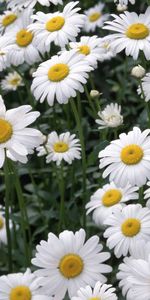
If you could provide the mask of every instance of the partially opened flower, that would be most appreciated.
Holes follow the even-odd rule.
[[[8,73],[8,76],[7,74],[3,80],[2,80],[0,84],[2,89],[2,90],[7,91],[15,91],[17,90],[19,86],[23,86],[24,84],[22,80],[22,77],[15,71],[13,72]]]
[[[108,20],[109,14],[104,14],[103,12],[104,4],[102,3],[100,3],[94,6],[95,7],[90,8],[84,12],[86,16],[85,24],[84,26],[84,30],[88,32],[93,31],[95,31],[97,27],[98,28],[103,26],[105,20],[106,22],[107,18]]]
[[[101,62],[112,59],[112,58],[116,56],[116,53],[114,49],[112,48],[111,43],[111,37],[110,35],[99,39],[99,43],[100,57],[100,62]]]
[[[128,5],[129,1],[131,4],[135,4],[135,0],[114,0],[114,2],[119,2],[119,4],[123,5],[121,6],[125,5]]]
[[[96,123],[100,125],[98,128],[100,129],[107,128],[114,128],[119,126],[122,125],[123,121],[123,116],[121,114],[121,106],[116,103],[115,104],[111,103],[106,106],[104,110],[98,112],[99,119],[96,119]]]
[[[93,236],[85,242],[85,231],[81,229],[75,233],[75,234],[71,231],[66,230],[59,234],[59,238],[52,233],[49,233],[48,237],[48,241],[41,241],[40,245],[37,246],[37,250],[36,257],[32,259],[32,263],[40,268],[39,270],[35,271],[35,275],[40,276],[39,283],[43,287],[43,291],[47,291],[51,295],[55,295],[55,299],[63,299],[68,290],[69,297],[75,296],[78,289],[87,285],[94,286],[96,281],[99,280],[103,283],[106,281],[106,277],[101,274],[109,272],[112,270],[110,266],[103,264],[111,255],[107,252],[101,252],[103,247],[101,243],[100,245],[98,236]]]
[[[1,243],[3,244],[7,244],[7,235],[6,226],[6,222],[3,209],[5,208],[0,207],[0,245]],[[9,220],[9,227],[11,230],[12,226],[12,222],[13,221]]]
[[[42,135],[40,131],[32,128],[26,128],[31,124],[39,117],[40,113],[36,111],[35,112],[31,112],[32,107],[29,105],[24,105],[17,108],[11,109],[7,111],[3,100],[1,96],[0,101],[0,167],[2,167],[4,163],[5,159],[5,155],[12,160],[17,161],[24,163],[28,162],[27,161],[27,155],[33,152],[33,149],[38,146],[42,143]]]

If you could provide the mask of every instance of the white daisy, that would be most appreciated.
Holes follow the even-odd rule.
[[[145,98],[144,98],[147,103],[150,99],[150,73],[146,73],[146,74],[142,79],[142,83],[141,81],[142,87],[142,88]],[[141,87],[139,86],[138,90],[138,94],[142,94]],[[143,98],[143,95],[142,96]]]
[[[138,199],[138,187],[133,187],[129,184],[128,184],[122,188],[115,185],[114,182],[109,183],[111,184],[107,184],[103,186],[103,187],[99,189],[91,196],[91,200],[86,204],[87,214],[94,210],[93,217],[94,220],[97,225],[103,225],[103,223],[108,216],[112,214],[116,207],[122,207],[122,205],[126,204],[127,201]]]
[[[110,145],[107,146],[104,150],[100,151],[99,155],[100,161],[100,168],[107,167],[103,174],[104,178],[110,175],[110,181],[114,181],[118,186],[124,186],[128,181],[132,186],[136,185],[140,187],[146,183],[147,179],[150,179],[150,139],[149,135],[150,131],[149,129],[145,130],[142,132],[138,127],[134,127],[132,131],[127,134],[123,133],[119,135],[119,139],[112,141]]]
[[[39,130],[26,127],[31,124],[39,117],[40,113],[36,111],[35,112],[31,112],[32,107],[29,105],[24,105],[17,108],[14,108],[6,111],[6,108],[2,99],[0,96],[0,167],[2,167],[4,163],[5,159],[5,149],[6,151],[6,156],[15,161],[19,161],[23,163],[27,163],[27,155],[33,152],[33,149],[41,144],[42,140],[42,135]]]
[[[72,49],[76,49],[77,51],[85,56],[85,60],[87,60],[91,66],[93,66],[95,69],[97,66],[97,62],[101,60],[101,56],[100,39],[96,36],[91,36],[93,37],[87,36],[83,36],[80,38],[80,42],[73,42],[69,43],[70,48]]]
[[[64,7],[63,12],[59,12],[59,11],[52,13],[50,13],[46,14],[42,12],[37,12],[34,16],[33,14],[32,19],[36,21],[28,27],[35,35],[35,39],[36,45],[41,52],[42,53],[47,52],[45,51],[49,52],[52,41],[53,42],[57,45],[61,47],[64,47],[70,41],[74,41],[84,24],[85,16],[77,12],[81,10],[79,7],[76,7],[79,2],[75,1],[76,2],[70,2]]]
[[[148,61],[150,58],[150,21],[149,17],[150,11],[150,7],[148,7],[145,13],[146,14],[141,14],[138,16],[135,12],[131,12],[131,13],[127,11],[123,14],[117,15],[112,15],[115,19],[112,21],[108,21],[105,23],[109,25],[104,26],[104,29],[108,29],[117,33],[112,34],[111,36],[112,40],[111,44],[112,48],[114,48],[116,52],[117,53],[121,52],[124,48],[127,56],[132,55],[133,59],[137,60],[140,50],[143,51],[146,58]]]
[[[7,32],[5,36],[8,40],[11,39],[11,47],[8,54],[8,59],[11,63],[13,65],[17,66],[24,63],[25,62],[30,65],[31,65],[40,60],[39,52],[35,46],[34,35],[31,31],[27,30],[28,25],[31,23],[31,18],[32,10],[28,9],[26,9],[22,14],[21,18],[19,20],[13,28]]]
[[[46,98],[49,105],[53,106],[55,98],[60,104],[67,103],[70,97],[76,97],[77,90],[82,93],[84,91],[83,84],[87,83],[88,73],[93,69],[86,60],[82,59],[85,57],[83,55],[78,53],[74,50],[70,51],[65,51],[59,56],[57,55],[52,57],[51,59],[41,63],[37,70],[33,75],[34,79],[32,84],[31,89],[36,100],[40,100],[41,104]]]
[[[117,208],[116,209],[112,215],[111,215],[105,220],[104,224],[109,226],[110,227],[106,229],[104,233],[104,237],[107,238],[107,245],[109,249],[113,249],[114,247],[114,253],[116,256],[118,258],[122,256],[127,256],[128,252],[130,253],[131,248],[136,246],[135,245],[135,241],[144,239],[142,240],[148,241],[150,238],[150,211],[148,208],[144,208],[139,204],[131,204],[121,209]]]
[[[15,91],[17,90],[19,86],[23,86],[24,85],[22,79],[22,77],[15,71],[13,72],[8,73],[8,75],[2,80],[0,84],[2,89],[2,90],[7,91]]]
[[[130,282],[129,277],[131,274],[132,261],[136,259],[137,260],[139,259],[148,260],[149,255],[150,251],[150,242],[146,242],[142,240],[136,241],[133,248],[131,248],[131,256],[129,257],[125,257],[123,260],[123,264],[122,262],[119,266],[119,271],[117,274],[117,278],[120,282],[119,281],[119,286],[122,290],[122,293],[124,297],[126,296],[128,300],[130,299],[131,300],[133,299],[133,285],[131,281]]]
[[[6,10],[8,11],[4,11],[2,15],[0,15],[0,31],[5,31],[6,33],[8,29],[9,31],[15,24],[17,20],[18,22],[19,13],[15,10],[16,11]]]
[[[4,38],[4,36],[0,36],[0,72],[10,66],[10,61],[8,59],[8,55],[11,48],[10,44],[11,42],[12,41],[5,36]]]
[[[117,2],[119,2],[119,4],[123,5],[121,6],[125,5],[128,5],[128,2],[132,3],[130,4],[135,4],[135,0],[114,0],[115,4]]]
[[[20,9],[24,7],[25,8],[29,7],[32,8],[38,3],[42,5],[43,6],[50,6],[50,4],[54,4],[55,5],[59,4],[63,4],[63,1],[61,0],[6,0],[8,4],[8,7],[11,8],[16,8]]]
[[[98,281],[95,285],[93,289],[89,286],[87,286],[84,288],[80,288],[77,292],[77,296],[70,299],[73,300],[111,300],[116,300],[118,299],[115,293],[115,288],[112,287],[112,285],[102,284],[102,283]]]
[[[63,133],[59,135],[54,131],[48,135],[47,141],[44,146],[37,147],[37,151],[39,151],[38,156],[48,155],[46,157],[46,162],[48,163],[52,161],[56,162],[57,165],[60,165],[62,160],[64,160],[68,163],[71,164],[74,159],[80,159],[81,157],[81,146],[78,139],[75,138],[75,134],[70,134],[69,132]]]
[[[144,199],[147,200],[146,206],[150,208],[150,181],[149,181],[145,184],[149,187],[144,191]]]
[[[35,271],[36,275],[42,277],[39,280],[39,284],[51,295],[55,294],[55,299],[63,299],[68,290],[69,297],[75,296],[78,289],[87,285],[94,286],[96,281],[99,280],[103,283],[106,281],[106,277],[101,273],[106,273],[111,272],[112,268],[104,263],[111,255],[107,252],[101,252],[103,247],[101,243],[100,245],[98,236],[93,236],[85,242],[85,232],[82,228],[74,234],[72,231],[65,230],[60,234],[58,239],[53,233],[49,233],[48,237],[48,241],[41,241],[40,245],[37,246],[36,258],[32,259],[32,263],[42,269]]]
[[[39,294],[39,292],[38,277],[37,280],[28,268],[25,273],[16,273],[12,274],[4,275],[0,277],[0,290],[1,300],[49,300],[47,299],[52,300],[52,298],[51,297],[47,298],[47,297],[43,295],[43,296]]]
[[[102,3],[100,3],[89,9],[84,12],[86,16],[85,24],[84,26],[84,30],[87,32],[91,31],[95,31],[97,27],[102,27],[105,21],[108,19],[109,15],[110,14],[103,14],[102,10],[103,12],[104,4]]]
[[[0,245],[1,243],[3,244],[7,244],[7,234],[6,227],[6,223],[4,215],[4,211],[2,209],[4,208],[0,207],[1,211],[0,212]],[[12,227],[12,223],[10,219],[9,221],[9,226],[10,230]]]
[[[109,36],[107,36],[99,39],[100,55],[100,62],[102,62],[106,60],[109,60],[116,56],[116,53],[114,49],[112,49],[111,44],[111,37]]]
[[[96,119],[96,123],[100,125],[101,126],[97,128],[99,129],[108,128],[114,128],[119,126],[122,125],[123,121],[123,116],[121,114],[121,106],[116,103],[115,104],[111,103],[112,104],[107,105],[103,111],[99,111],[98,114],[98,115],[100,119]]]

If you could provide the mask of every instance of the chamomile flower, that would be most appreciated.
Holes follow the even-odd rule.
[[[46,162],[48,163],[52,161],[56,162],[57,165],[60,165],[61,161],[63,160],[67,162],[69,164],[71,164],[74,159],[80,159],[81,157],[81,146],[79,141],[73,133],[72,136],[69,132],[63,133],[59,135],[54,131],[48,135],[47,141],[44,146],[41,146],[37,148],[38,154],[38,156],[41,156],[46,155]]]
[[[150,8],[149,6],[144,14],[137,15],[135,12],[131,12],[126,11],[125,13],[118,15],[111,15],[115,18],[114,19],[113,21],[107,21],[106,23],[107,25],[103,28],[115,32],[115,33],[111,35],[112,40],[111,45],[115,50],[117,54],[118,53],[125,49],[125,54],[128,56],[132,56],[134,60],[137,60],[138,56],[139,56],[140,50],[143,51],[146,58],[148,61],[150,58],[150,21],[149,16],[150,12]]]
[[[3,210],[2,211],[2,207],[0,207],[1,211],[0,212],[0,245],[1,243],[3,244],[7,244],[7,234],[6,227],[6,223]],[[9,226],[10,230],[12,227],[12,223],[10,219],[9,221]]]
[[[8,75],[2,80],[0,84],[2,89],[2,90],[7,91],[15,91],[17,90],[19,86],[23,86],[24,85],[22,79],[22,77],[15,71],[13,72],[8,73]]]
[[[134,200],[138,199],[138,187],[133,187],[129,184],[128,184],[122,188],[115,185],[114,182],[109,183],[111,184],[107,184],[103,186],[103,187],[99,189],[91,196],[91,200],[86,204],[87,214],[94,210],[93,217],[94,220],[97,225],[103,225],[103,223],[108,216],[112,214],[116,207],[122,207],[122,205],[126,204],[127,201]]]
[[[101,126],[97,128],[99,129],[108,128],[114,128],[119,126],[122,125],[123,121],[123,116],[121,114],[121,106],[116,103],[115,104],[111,103],[112,104],[108,104],[103,111],[100,111],[99,110],[98,115],[100,119],[96,119],[96,123],[100,125]]]
[[[59,4],[63,4],[63,1],[61,0],[6,0],[8,4],[8,7],[11,8],[16,8],[20,9],[29,7],[32,8],[38,3],[42,5],[43,6],[50,6],[52,4],[56,5]]]
[[[6,156],[15,161],[18,161],[23,163],[27,163],[27,155],[33,152],[33,149],[38,146],[42,143],[42,135],[39,130],[26,127],[31,124],[39,117],[40,113],[35,111],[36,112],[31,112],[32,107],[29,105],[23,105],[17,108],[14,108],[6,111],[6,108],[2,97],[0,97],[0,167],[2,167],[4,163],[5,159],[5,149],[6,151]]]
[[[77,292],[77,296],[76,297],[72,297],[71,300],[100,300],[116,300],[118,299],[115,293],[115,288],[112,287],[112,285],[102,284],[102,283],[98,281],[95,285],[93,289],[89,285],[84,288],[80,288]]]
[[[50,295],[54,294],[56,299],[63,299],[68,290],[69,297],[75,296],[78,289],[87,285],[94,286],[96,281],[99,280],[103,283],[106,281],[106,277],[101,273],[107,273],[111,271],[111,267],[103,263],[111,256],[108,252],[101,252],[103,246],[99,242],[98,236],[93,236],[85,242],[85,231],[81,229],[75,233],[71,231],[66,230],[59,234],[59,238],[52,233],[49,233],[48,237],[48,241],[41,241],[40,245],[37,246],[37,250],[36,257],[32,261],[33,264],[41,268],[41,269],[35,271],[35,275],[40,276],[39,283],[43,288],[44,292],[46,290]]]
[[[150,130],[148,129],[142,132],[138,127],[134,127],[132,131],[127,134],[123,133],[119,135],[119,139],[112,141],[110,145],[107,146],[104,150],[100,151],[99,155],[100,161],[100,168],[107,167],[103,174],[104,179],[109,175],[110,181],[114,181],[118,186],[124,186],[128,181],[132,186],[136,185],[140,187],[146,183],[147,179],[150,179],[150,140],[149,136]]]
[[[77,51],[85,56],[85,60],[87,60],[91,66],[93,66],[95,69],[97,66],[97,62],[101,60],[101,58],[100,39],[96,36],[91,36],[93,37],[87,36],[82,36],[80,40],[80,42],[73,42],[69,43],[70,48],[72,49],[76,49]]]
[[[19,11],[18,13],[15,9],[15,11],[7,10],[8,11],[4,11],[2,15],[0,15],[0,31],[3,32],[3,31],[7,32],[7,30],[10,30],[15,24],[17,20],[18,22],[19,13]]]
[[[48,53],[52,42],[61,47],[64,47],[70,41],[74,41],[84,24],[85,16],[81,14],[79,14],[80,8],[75,6],[80,2],[76,1],[74,2],[69,2],[64,8],[62,13],[58,11],[54,13],[50,13],[46,14],[42,12],[37,12],[34,16],[33,14],[32,19],[36,21],[28,27],[35,35],[35,40],[37,48],[43,53],[47,51]]]
[[[40,300],[38,299],[44,300],[48,300],[46,299],[52,300],[51,296],[48,298],[45,296],[40,295],[39,291],[38,278],[36,279],[29,269],[27,269],[25,273],[16,273],[12,274],[4,275],[0,277],[0,290],[1,300],[24,300],[22,299],[31,300]]]
[[[142,240],[148,241],[150,238],[150,211],[148,208],[144,208],[139,204],[131,204],[121,209],[117,208],[116,209],[112,215],[111,215],[105,220],[104,224],[110,227],[106,229],[104,233],[104,237],[107,238],[107,245],[109,249],[113,249],[114,247],[114,253],[116,256],[118,258],[122,256],[127,256],[128,252],[130,253],[131,248],[135,247],[135,241],[144,239]]]
[[[95,31],[97,27],[99,27],[98,28],[103,26],[105,20],[106,22],[107,18],[108,20],[109,14],[103,14],[102,10],[103,12],[104,4],[102,3],[100,3],[89,9],[84,12],[86,16],[85,25],[84,24],[84,29],[86,32]]]
[[[34,79],[31,88],[31,90],[36,100],[38,100],[42,103],[46,98],[49,105],[53,106],[55,98],[60,104],[67,103],[70,97],[75,97],[78,90],[81,94],[84,90],[83,84],[87,83],[88,73],[93,69],[85,59],[84,61],[84,56],[78,53],[74,50],[69,51],[65,51],[60,55],[54,55],[51,59],[41,63],[37,70],[33,75]]]
[[[116,53],[114,49],[112,49],[111,44],[111,39],[109,35],[109,37],[107,36],[99,39],[100,55],[100,62],[101,62],[112,59],[112,58],[116,56]]]
[[[40,60],[39,52],[35,46],[34,38],[34,34],[26,28],[28,27],[28,26],[31,22],[31,18],[32,10],[28,9],[25,9],[21,17],[14,27],[6,34],[8,40],[11,39],[11,48],[8,54],[8,59],[11,63],[13,65],[17,66],[24,63],[25,62],[30,65],[31,65]]]

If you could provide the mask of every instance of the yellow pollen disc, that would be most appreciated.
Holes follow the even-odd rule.
[[[19,78],[16,78],[9,81],[9,82],[11,85],[16,86],[19,84],[20,80]]]
[[[63,142],[57,142],[59,143],[55,143],[53,147],[55,152],[62,153],[67,152],[69,148],[68,144],[67,144]]]
[[[1,216],[0,219],[0,230],[3,229],[4,225],[4,222]]]
[[[89,20],[90,22],[94,22],[98,20],[101,16],[101,13],[95,12],[97,13],[94,13],[89,16]]]
[[[144,154],[142,148],[139,146],[135,144],[130,144],[132,145],[129,145],[123,148],[121,152],[121,159],[123,163],[127,165],[131,165],[138,164],[142,159]]]
[[[49,80],[54,81],[52,82],[57,82],[61,81],[67,77],[69,73],[69,71],[70,71],[68,66],[65,64],[59,63],[61,64],[57,64],[51,67],[48,72],[48,76]]]
[[[11,137],[13,132],[12,127],[12,125],[7,121],[3,119],[0,119],[0,144],[3,143],[7,142]]]
[[[130,218],[128,219],[122,224],[121,229],[123,234],[128,237],[132,237],[138,234],[141,228],[141,224],[139,220],[134,218]]]
[[[12,14],[5,16],[2,21],[2,25],[5,27],[6,27],[11,24],[17,19],[17,15],[13,14]]]
[[[130,38],[131,39],[142,39],[146,38],[149,34],[149,28],[143,24],[141,23],[136,23],[128,27],[128,28],[126,32],[126,36]]]
[[[122,197],[122,193],[119,190],[115,189],[111,189],[107,191],[106,191],[104,195],[103,194],[102,202],[104,206],[109,207],[110,207],[118,203],[118,201],[119,203]]]
[[[32,41],[33,39],[33,34],[29,31],[25,30],[27,29],[23,29],[19,31],[16,36],[16,43],[21,47],[25,47],[29,45]]]
[[[9,300],[31,300],[32,296],[30,289],[26,286],[18,286],[16,287],[11,289],[10,296],[9,295]]]
[[[65,19],[61,16],[57,16],[55,17],[54,17],[48,21],[47,20],[46,26],[46,30],[50,31],[51,32],[58,31],[63,27],[65,23]]]
[[[82,271],[84,267],[83,261],[81,257],[75,254],[71,254],[73,253],[66,255],[60,260],[59,267],[59,269],[62,275],[67,278],[74,278],[79,275]]]
[[[101,298],[97,297],[93,297],[88,300],[101,300]]]
[[[78,48],[80,53],[87,56],[88,55],[89,55],[91,51],[90,52],[90,47],[86,45],[83,45]]]

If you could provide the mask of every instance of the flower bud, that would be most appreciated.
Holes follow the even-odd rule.
[[[144,77],[144,76],[146,72],[144,68],[140,65],[138,65],[134,67],[133,68],[131,72],[131,75],[135,77],[136,78],[140,78]]]
[[[97,90],[91,90],[90,95],[92,98],[95,98],[100,96],[102,94]]]

